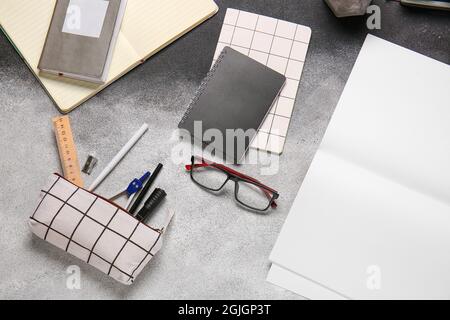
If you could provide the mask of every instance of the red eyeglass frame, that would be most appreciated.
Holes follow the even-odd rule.
[[[192,172],[192,163],[195,168],[199,168],[211,166],[223,171],[232,176],[239,178],[252,184],[260,188],[265,194],[267,198],[271,200],[270,207],[275,208],[277,207],[277,203],[274,200],[279,198],[279,193],[275,190],[263,184],[258,180],[251,177],[235,170],[224,165],[210,161],[201,157],[193,156],[191,158],[191,164],[185,166],[187,171]],[[198,164],[194,164],[195,159],[202,162]]]

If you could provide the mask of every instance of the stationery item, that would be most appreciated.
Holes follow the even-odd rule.
[[[341,17],[360,16],[365,15],[370,4],[371,4],[372,0],[324,0],[333,12],[335,16],[341,18]]]
[[[263,184],[259,181],[253,178],[226,166],[199,157],[191,156],[191,165],[186,165],[186,170],[189,171],[192,181],[204,189],[214,192],[220,192],[229,180],[234,181],[235,185],[235,198],[238,203],[247,208],[252,210],[264,212],[271,208],[277,208],[275,200],[279,198],[279,193],[275,190]]]
[[[164,199],[166,197],[166,193],[163,189],[156,188],[152,194],[150,196],[136,216],[136,218],[140,221],[144,221],[150,217],[151,215]]]
[[[258,129],[266,117],[275,99],[285,83],[286,78],[279,73],[229,47],[225,47],[214,65],[201,85],[178,127],[188,130],[197,140],[206,144],[210,142],[205,137],[204,133],[210,130],[220,131],[222,139],[215,139],[216,149],[224,153],[225,157],[237,163],[241,162],[251,142],[254,138]],[[195,125],[200,123],[202,136],[199,137]],[[229,136],[229,129],[235,135]],[[223,141],[220,145],[218,141]]]
[[[70,78],[102,84],[107,80],[115,46],[125,12],[127,0],[58,0],[56,4],[38,67],[40,71]]]
[[[214,63],[225,46],[230,46],[234,49],[286,76],[286,84],[271,109],[269,114],[265,120],[251,146],[252,148],[271,152],[275,154],[282,154],[294,105],[311,37],[311,29],[306,26],[234,9],[227,9],[222,29],[214,57]]]
[[[130,210],[129,209],[134,199],[138,192],[137,192],[133,194],[129,197],[125,206],[126,210]]]
[[[165,217],[161,226],[157,228],[142,223],[118,206],[97,195],[75,185],[58,175],[54,174],[42,191],[37,208],[29,219],[29,224],[33,233],[37,236],[84,261],[123,284],[130,285],[136,278],[147,264],[161,248],[165,230],[174,213],[169,209],[161,210]]]
[[[132,215],[134,215],[145,197],[150,188],[158,176],[163,167],[163,164],[159,163],[153,172],[148,180],[143,187],[137,198],[131,207],[131,209],[129,210]]]
[[[450,0],[441,0],[437,1],[429,0],[401,0],[401,4],[407,6],[420,7],[430,9],[450,10]]]
[[[150,172],[146,172],[140,179],[136,178],[132,180],[126,189],[121,191],[108,200],[113,201],[118,198],[125,195],[129,198],[130,197],[136,194],[143,186],[145,182],[150,176]]]
[[[114,196],[109,199],[113,201],[120,197],[124,195],[127,195],[127,202],[125,206],[126,209],[128,210],[134,198],[137,194],[142,188],[145,182],[150,176],[150,172],[146,172],[140,179],[134,179],[129,185],[126,190],[120,192]]]
[[[298,294],[306,298],[313,300],[347,300],[347,298],[315,282],[305,278],[297,274],[275,264],[272,264],[267,277],[267,281],[282,288],[289,290]]]
[[[40,75],[37,68],[55,6],[57,0],[42,0],[38,1],[20,0],[1,0],[0,5],[0,27],[8,37],[59,109],[63,112],[68,112],[87,100],[116,80],[149,58],[163,48],[215,14],[218,8],[213,0],[138,0],[128,1],[124,18],[115,46],[108,77],[104,85],[88,85],[84,82]]]
[[[450,249],[450,172],[447,167],[450,162],[450,92],[447,87],[450,82],[450,66],[368,34],[320,147],[305,178],[270,257],[271,261],[292,275],[278,278],[285,281],[310,281],[350,299],[450,299],[450,257],[447,253]],[[303,288],[297,287],[292,289],[301,295]]]
[[[53,124],[62,168],[63,168],[64,176],[70,181],[80,187],[83,187],[83,181],[81,175],[78,158],[74,141],[69,116],[62,116],[60,117],[56,117],[52,119]]]
[[[86,174],[90,175],[95,167],[98,161],[98,159],[97,159],[91,155],[89,155],[83,167],[82,172],[86,173]]]
[[[144,124],[118,153],[104,169],[100,174],[94,181],[89,188],[90,191],[94,191],[112,171],[117,165],[133,147],[137,142],[145,133],[148,129],[148,125]]]

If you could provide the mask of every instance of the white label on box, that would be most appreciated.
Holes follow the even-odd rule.
[[[101,34],[109,3],[109,1],[101,0],[71,0],[67,10],[62,32],[67,33],[95,38],[99,38]]]

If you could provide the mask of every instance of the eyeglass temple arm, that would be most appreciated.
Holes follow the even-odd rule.
[[[194,168],[198,168],[205,167],[211,166],[210,165],[206,163],[201,163],[203,164],[194,164]],[[187,171],[191,171],[193,167],[192,165],[186,165],[185,167]]]
[[[194,168],[199,168],[211,166],[216,166],[224,170],[234,174],[242,178],[258,184],[267,188],[274,191],[274,190],[260,183],[258,180],[241,173],[232,169],[217,163],[211,164],[211,165],[203,161],[202,162],[201,164],[194,164]],[[269,191],[261,187],[260,188],[265,194],[268,199],[272,199],[272,196]],[[187,171],[191,171],[192,169],[192,165],[186,165],[185,167]],[[278,204],[274,201],[272,201],[271,206],[272,208],[276,208]]]

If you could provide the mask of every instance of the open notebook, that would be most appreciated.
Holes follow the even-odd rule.
[[[56,0],[0,0],[0,26],[61,111],[67,113],[143,62],[157,52],[216,13],[219,9],[213,0],[132,0],[128,2],[120,33],[118,37],[107,81],[104,85],[93,85],[73,80],[40,75],[37,68],[55,5]]]
[[[270,258],[274,264],[268,280],[307,297],[366,299],[450,299],[450,293],[450,139],[450,66],[370,35],[365,42],[319,149],[296,198]]]

